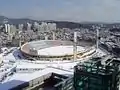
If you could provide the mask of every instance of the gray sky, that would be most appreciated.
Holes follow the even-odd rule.
[[[45,20],[60,20],[77,21],[79,22],[84,21],[89,21],[106,22],[120,22],[120,0],[0,0],[1,1],[0,6],[0,15],[4,15],[9,17],[16,18],[26,17],[34,19]]]

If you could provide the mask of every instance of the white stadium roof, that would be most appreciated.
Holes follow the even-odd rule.
[[[38,55],[51,56],[60,56],[69,55],[73,55],[73,46],[54,46],[56,47],[51,47],[39,50],[38,51]],[[84,47],[78,46],[77,49],[78,52],[83,52],[85,50]]]
[[[44,41],[46,40],[40,40],[42,41],[37,41],[29,42],[25,44],[21,47],[21,51],[27,54],[32,55],[39,56],[37,55],[42,56],[62,56],[69,55],[73,55],[73,42],[69,41],[65,41],[55,40],[50,40]],[[77,50],[80,54],[80,52],[84,52],[85,51],[85,47],[81,46],[77,46]]]

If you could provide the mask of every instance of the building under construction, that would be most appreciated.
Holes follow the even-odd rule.
[[[75,65],[74,76],[74,86],[75,90],[119,90],[119,73],[120,75],[119,65],[120,61],[115,58],[112,58],[108,56],[106,57],[99,58],[97,57],[98,58],[93,58],[90,60],[84,63],[81,63],[76,66]]]

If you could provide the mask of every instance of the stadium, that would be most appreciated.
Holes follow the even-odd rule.
[[[28,42],[22,45],[20,49],[24,57],[25,57],[29,60],[35,60],[50,61],[60,61],[69,60],[73,60],[74,55],[73,51],[74,47],[74,43],[72,41],[68,41],[54,40],[39,40],[41,41],[36,41]],[[88,56],[94,53],[95,53],[96,50],[94,46],[90,47],[90,46],[81,45],[83,46],[77,45],[77,51],[76,56],[77,54],[77,59],[81,59],[80,58]]]

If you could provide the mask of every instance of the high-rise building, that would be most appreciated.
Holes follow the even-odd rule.
[[[48,26],[48,30],[51,30],[52,26],[52,25],[53,24],[49,23],[46,25]]]
[[[56,27],[56,23],[52,23],[52,29],[55,30],[56,30],[57,26]]]
[[[35,22],[34,23],[34,28],[37,29],[39,28],[39,23]]]
[[[15,35],[16,31],[17,31],[16,26],[12,25],[10,27],[10,34]]]
[[[9,31],[8,30],[7,24],[5,24],[5,32]]]
[[[38,30],[43,31],[47,31],[48,32],[52,30],[56,30],[56,24],[54,23],[50,23],[42,22],[40,26],[40,29]]]
[[[32,24],[28,23],[27,24],[27,30],[31,30],[31,28]]]
[[[17,30],[15,26],[14,25],[10,25],[8,31],[7,30],[8,36],[8,40],[12,40],[12,38],[15,34]]]
[[[44,31],[48,31],[48,27],[46,22],[42,22],[41,26],[41,30]]]
[[[19,25],[18,27],[20,31],[24,30],[23,29],[24,24],[23,26],[23,24],[19,24]]]
[[[10,25],[9,24],[5,24],[5,32],[8,32],[10,29]]]
[[[113,60],[112,58],[108,59],[107,59],[106,61],[106,57],[104,58],[101,58],[97,57],[98,58],[93,58],[90,60],[86,62],[78,64],[79,65],[75,66],[74,71],[74,86],[75,90],[119,90],[119,77],[120,73],[119,75],[120,70],[119,68],[119,64],[117,60]],[[105,64],[106,63],[104,66],[101,62],[102,60],[103,62],[105,58],[106,62],[105,60]]]
[[[54,23],[48,23],[48,30],[56,30],[56,24]]]

